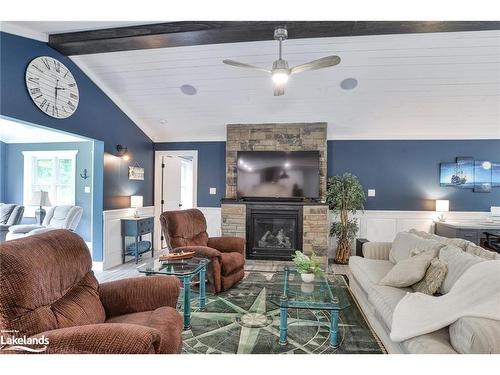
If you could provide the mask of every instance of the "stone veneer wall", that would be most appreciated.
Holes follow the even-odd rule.
[[[326,265],[328,253],[328,238],[329,231],[328,210],[328,206],[303,206],[303,250],[304,254],[318,258]]]
[[[324,200],[326,189],[327,163],[327,123],[274,123],[272,124],[227,124],[226,153],[226,198],[236,198],[237,194],[236,187],[237,179],[237,166],[236,161],[237,151],[320,151],[320,198]]]
[[[222,236],[229,236],[240,237],[246,239],[246,204],[229,204],[223,203],[221,206],[221,230]]]

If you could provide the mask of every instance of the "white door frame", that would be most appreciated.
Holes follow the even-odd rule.
[[[161,249],[161,226],[159,220],[161,213],[162,181],[162,170],[161,166],[163,156],[191,156],[193,159],[193,208],[197,208],[197,189],[198,167],[198,150],[165,150],[163,151],[155,151],[154,184],[154,197],[155,219],[155,249]]]

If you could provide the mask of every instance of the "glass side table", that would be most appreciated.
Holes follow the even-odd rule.
[[[199,276],[199,305],[201,310],[205,307],[206,299],[206,274],[207,266],[210,260],[206,258],[195,257],[182,260],[174,260],[162,261],[158,259],[137,267],[137,270],[147,276],[154,275],[169,275],[178,277],[181,281],[183,286],[183,307],[184,329],[189,329],[191,325],[191,283],[196,276]]]
[[[300,309],[325,310],[330,310],[330,345],[337,348],[339,344],[338,330],[339,318],[339,312],[344,309],[350,306],[349,300],[342,288],[334,287],[329,281],[326,274],[316,275],[314,281],[310,283],[304,283],[301,279],[300,273],[294,268],[285,267],[283,272],[279,272],[282,276],[281,281],[283,288],[283,292],[281,296],[273,296],[270,301],[280,307],[280,336],[279,343],[286,346],[288,326],[288,308]]]

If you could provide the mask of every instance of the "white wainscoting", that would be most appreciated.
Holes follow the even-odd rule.
[[[203,213],[206,219],[207,223],[207,231],[210,237],[216,237],[221,236],[221,207],[198,207]]]
[[[358,213],[359,227],[358,238],[366,238],[371,241],[392,241],[398,232],[414,228],[432,233],[434,229],[433,222],[437,219],[438,213],[431,211],[401,211],[367,210],[363,213]],[[103,263],[95,262],[93,266],[97,269],[107,269],[121,264],[121,229],[120,218],[133,216],[133,209],[105,210],[103,214],[104,229],[103,250]],[[221,207],[198,207],[203,213],[207,221],[207,230],[210,237],[221,236]],[[484,220],[489,217],[489,212],[449,212],[445,214],[448,221],[471,222],[476,222]],[[154,206],[139,209],[140,216],[154,215]],[[330,239],[329,256],[332,258],[336,244],[335,240]],[[159,215],[155,216],[155,228],[159,236],[160,232]],[[330,213],[330,222],[335,218]],[[156,250],[159,242],[155,241]]]
[[[367,210],[356,215],[359,221],[359,230],[357,236],[359,238],[365,238],[371,241],[392,242],[398,232],[408,230],[413,228],[431,233],[434,233],[434,222],[440,214],[432,211],[397,211],[375,210]],[[448,221],[453,222],[474,222],[483,221],[491,215],[487,212],[449,212],[445,214]],[[329,257],[334,257],[336,245],[336,240],[330,237],[329,251],[328,253]],[[330,223],[334,221],[334,216],[330,213]],[[352,249],[353,255],[355,252],[355,247],[353,243]]]
[[[101,269],[105,270],[121,264],[122,245],[121,226],[121,219],[124,218],[133,216],[134,209],[130,208],[125,209],[107,210],[103,212],[103,261],[100,266],[98,261],[93,263],[93,268],[97,270]],[[149,206],[147,207],[139,208],[138,212],[140,216],[154,216],[154,206]],[[150,235],[146,235],[142,237],[146,240],[151,240]],[[129,238],[128,242],[132,242],[134,240]],[[155,219],[155,226],[159,225]]]

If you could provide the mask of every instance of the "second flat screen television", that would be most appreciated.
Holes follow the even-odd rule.
[[[319,151],[294,151],[290,152],[278,151],[239,151],[237,155],[237,194],[239,198],[308,198],[315,199],[319,198]]]

